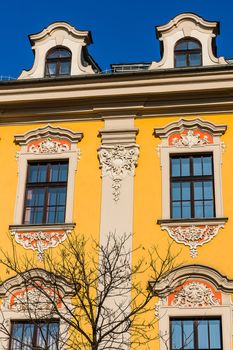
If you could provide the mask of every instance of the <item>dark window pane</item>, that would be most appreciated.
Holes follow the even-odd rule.
[[[26,205],[29,206],[42,206],[44,205],[44,201],[45,191],[43,188],[29,188],[26,193]]]
[[[32,209],[32,214],[30,222],[32,224],[39,224],[43,223],[43,208],[37,207],[39,208],[35,207],[36,208]]]
[[[49,323],[48,336],[48,343],[50,346],[49,350],[57,350],[57,348],[56,344],[58,344],[59,327],[59,324],[57,323],[51,323],[50,325]]]
[[[189,47],[186,47],[190,50],[196,49],[200,49],[201,47],[201,45],[196,41],[190,41],[192,40],[188,41],[188,45],[187,46]]]
[[[212,157],[206,156],[208,157],[203,157],[203,175],[212,175]]]
[[[56,223],[60,223],[64,222],[65,216],[65,207],[60,207],[57,209],[56,216]]]
[[[71,57],[71,55],[70,51],[66,49],[61,49],[61,48],[59,49],[55,49],[50,52],[47,56],[47,59],[66,58],[67,58]]]
[[[177,68],[182,67],[186,67],[187,65],[187,58],[186,54],[182,54],[178,53],[180,54],[177,53],[175,59],[175,65]]]
[[[173,159],[172,160],[172,176],[175,177],[182,175],[180,173],[180,160],[179,158],[175,158]]]
[[[61,163],[60,165],[59,180],[60,181],[67,181],[68,171],[68,164],[66,163]]]
[[[203,218],[204,214],[203,216],[203,201],[195,201],[194,208],[195,213],[194,211],[195,218]]]
[[[201,349],[209,349],[208,340],[208,320],[198,320],[197,324],[198,328],[198,348]]]
[[[56,223],[56,207],[48,207],[47,210],[46,222],[49,223]]]
[[[191,196],[190,189],[190,182],[183,182],[182,185],[182,200],[190,200]]]
[[[55,63],[47,63],[46,66],[46,75],[51,76],[55,76],[56,74],[56,70],[57,64]]]
[[[40,182],[45,182],[46,180],[47,168],[47,164],[40,164],[39,166],[38,173],[38,177],[37,181]]]
[[[193,321],[191,320],[187,320],[183,321],[183,339],[184,349],[194,349],[194,332]]]
[[[211,181],[205,181],[204,183],[203,181],[204,193],[204,199],[213,199],[213,185]]]
[[[188,158],[182,158],[181,161],[181,176],[189,176],[190,174],[190,159]]]
[[[71,67],[70,62],[62,62],[60,63],[60,67],[59,74],[62,75],[66,75],[70,74],[70,69]]]
[[[188,48],[188,41],[183,40],[177,44],[175,50],[176,51],[183,50],[187,50]]]
[[[59,164],[53,164],[51,165],[50,174],[50,181],[53,182],[57,182],[59,178]]]
[[[203,186],[202,182],[194,182],[194,200],[202,200],[203,198]]]
[[[193,175],[196,176],[201,176],[202,174],[202,158],[200,157],[193,157]]]
[[[32,345],[33,336],[34,332],[34,325],[32,324],[24,324],[23,341],[24,346],[23,349],[29,349],[27,350],[31,349],[30,345]]]
[[[172,200],[180,200],[181,198],[181,187],[180,185],[182,184],[178,183],[173,183],[172,186]]]
[[[66,202],[66,188],[64,187],[60,187],[62,188],[58,188],[57,195],[57,203],[58,205],[62,205],[65,206]]]
[[[182,330],[181,321],[177,321],[179,320],[175,321],[172,321],[172,325],[171,329],[172,335],[172,350],[181,349],[182,345]]]
[[[200,66],[201,64],[201,54],[199,53],[193,53],[189,54],[189,60],[190,66]]]
[[[172,205],[172,217],[175,218],[181,218],[181,202],[174,202]]]
[[[213,202],[214,201],[205,201],[204,204],[204,217],[214,217]]]
[[[220,320],[209,320],[210,336],[210,347],[213,349],[220,349],[221,347],[221,342],[220,325]]]
[[[191,218],[191,205],[190,201],[183,201],[182,204],[182,218]]]
[[[28,182],[34,183],[32,182],[37,182],[38,170],[38,166],[36,163],[35,165],[33,164],[29,166],[29,169]]]

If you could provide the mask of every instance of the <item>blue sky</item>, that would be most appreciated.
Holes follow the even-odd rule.
[[[0,23],[1,31],[1,45],[0,76],[8,76],[17,77],[23,69],[29,69],[33,62],[33,55],[27,35],[38,32],[54,21],[64,20],[81,30],[91,30],[94,44],[89,46],[89,51],[98,64],[104,69],[108,69],[111,63],[142,62],[149,62],[159,59],[159,43],[155,35],[155,26],[166,23],[173,17],[182,12],[194,12],[209,20],[215,20],[220,22],[220,35],[217,40],[218,56],[233,57],[233,0],[227,0],[158,0],[119,0],[115,1],[107,0],[8,0],[0,0],[0,7],[1,19]]]

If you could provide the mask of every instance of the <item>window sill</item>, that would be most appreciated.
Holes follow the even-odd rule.
[[[64,230],[73,230],[76,224],[74,223],[62,223],[58,224],[38,224],[40,225],[34,224],[28,224],[14,225],[10,225],[9,228],[11,232],[20,232],[31,231],[29,232],[36,231],[45,231]]]
[[[181,219],[161,219],[157,220],[157,224],[161,225],[172,226],[187,226],[191,225],[195,226],[202,225],[221,225],[225,224],[228,220],[228,217],[215,217],[211,218],[201,218]]]

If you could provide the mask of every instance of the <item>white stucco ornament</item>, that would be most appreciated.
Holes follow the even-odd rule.
[[[193,258],[197,257],[198,254],[197,249],[198,246],[202,246],[203,244],[208,242],[216,236],[219,230],[219,229],[224,227],[224,225],[213,225],[197,226],[193,225],[189,226],[168,226],[164,225],[163,224],[162,229],[168,230],[167,231],[172,238],[178,243],[182,243],[190,247],[190,256]]]
[[[59,142],[51,139],[52,138],[46,138],[46,139],[37,144],[32,144],[29,148],[29,152],[39,154],[43,154],[60,153],[69,151],[70,148],[68,144]]]
[[[66,239],[68,234],[72,231],[70,230],[65,230],[63,231],[51,231],[53,232],[47,231],[21,232],[15,232],[13,231],[12,233],[15,237],[16,242],[20,244],[26,249],[30,249],[38,252],[38,260],[42,261],[44,258],[44,251],[50,248],[54,248],[55,247]]]
[[[11,306],[9,304],[10,309],[19,312],[23,311],[37,313],[35,312],[45,310],[50,310],[54,306],[53,305],[49,300],[49,298],[44,295],[40,290],[35,288],[30,288],[32,289],[26,289],[20,292],[19,292],[17,296],[15,296],[14,301]],[[50,297],[54,298],[54,292],[53,294],[51,290],[50,294],[47,288],[46,290],[46,295],[50,295]]]
[[[208,138],[208,136],[204,135],[202,138],[197,132],[195,135],[193,130],[188,130],[187,134],[181,134],[180,137],[181,137],[180,139],[176,138],[173,139],[172,144],[173,145],[176,147],[186,147],[191,148],[195,146],[203,146],[208,144],[209,143]]]
[[[171,306],[185,307],[195,308],[210,306],[215,306],[220,304],[220,300],[217,299],[214,294],[210,287],[202,283],[196,282],[192,282],[183,286],[181,290],[177,293],[176,293],[174,298],[171,304]]]
[[[139,150],[137,146],[131,146],[115,145],[117,146],[106,148],[101,148],[99,151],[99,155],[100,165],[102,169],[102,176],[109,176],[112,180],[113,198],[116,203],[119,199],[120,195],[121,181],[127,176],[134,176],[138,158]]]

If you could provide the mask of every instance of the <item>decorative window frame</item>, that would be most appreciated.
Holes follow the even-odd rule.
[[[155,294],[161,296],[155,308],[159,326],[160,350],[167,350],[170,345],[170,336],[169,331],[170,319],[174,317],[179,318],[190,316],[188,317],[221,317],[222,331],[223,349],[227,349],[232,350],[232,315],[233,307],[231,299],[231,295],[233,292],[233,280],[228,279],[217,271],[206,266],[198,265],[183,266],[171,272],[167,279],[157,283],[150,282],[150,286]],[[181,291],[183,299],[176,303],[172,304],[171,300],[177,296]],[[192,282],[192,288],[186,291],[184,286],[188,286]],[[196,302],[199,299],[202,303],[198,306]],[[192,300],[194,301],[192,305]]]
[[[19,135],[15,135],[15,143],[20,145],[21,149],[16,156],[18,163],[18,180],[16,200],[14,215],[14,223],[10,227],[10,231],[15,237],[16,241],[27,249],[37,250],[39,254],[37,258],[42,259],[44,250],[56,246],[66,238],[68,233],[74,228],[73,217],[74,189],[75,174],[77,167],[77,163],[80,157],[80,151],[77,147],[77,143],[82,139],[84,133],[78,132],[73,132],[67,129],[51,126],[49,123],[47,126],[41,127]],[[36,160],[39,161],[64,160],[68,160],[68,171],[67,190],[66,207],[65,222],[61,224],[25,225],[22,223],[23,217],[24,203],[26,183],[28,162]]]
[[[162,174],[162,219],[158,220],[158,224],[169,233],[169,235],[179,243],[182,243],[190,247],[190,254],[193,258],[197,256],[197,246],[200,246],[212,239],[224,225],[227,220],[224,216],[223,211],[222,188],[222,173],[221,169],[222,161],[222,153],[224,149],[224,144],[219,137],[225,133],[227,125],[219,125],[197,118],[194,119],[181,119],[166,125],[167,126],[154,129],[154,135],[162,140],[158,148],[160,158]],[[214,175],[215,207],[215,218],[187,219],[170,219],[170,156],[173,154],[189,154],[208,153],[213,153]]]
[[[65,344],[68,339],[68,325],[55,313],[51,313],[48,307],[42,305],[42,309],[38,311],[39,303],[35,309],[35,313],[32,308],[30,310],[24,308],[23,300],[26,300],[26,304],[30,302],[30,296],[32,299],[32,303],[40,300],[38,294],[33,291],[38,291],[35,287],[31,287],[27,282],[27,274],[29,274],[29,278],[33,281],[34,286],[37,282],[42,284],[41,285],[49,287],[51,285],[51,292],[53,292],[54,288],[51,284],[51,273],[49,278],[47,272],[42,269],[34,269],[19,275],[17,275],[8,279],[0,285],[0,297],[2,301],[0,308],[0,349],[9,349],[11,329],[11,321],[23,320],[35,321],[43,319],[51,319],[59,321],[59,340],[61,336],[62,344]],[[60,301],[58,307],[60,313],[67,317],[67,308],[63,305],[65,305],[71,309],[72,307],[71,300],[74,294],[72,287],[65,282],[62,278],[58,282],[58,278],[56,275],[56,288],[62,296],[62,302]],[[41,298],[44,298],[43,294],[41,292]],[[63,346],[64,350],[68,347]]]

